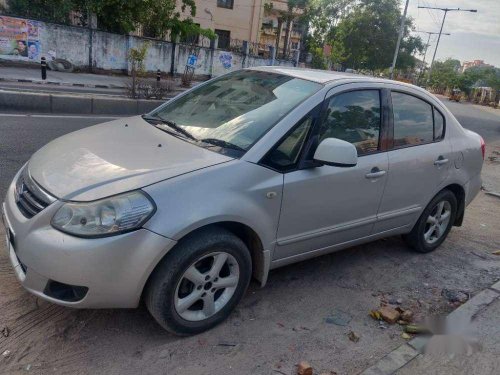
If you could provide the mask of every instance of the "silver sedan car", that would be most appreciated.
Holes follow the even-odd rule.
[[[465,208],[479,192],[485,145],[480,136],[463,128],[441,102],[423,89],[398,82],[347,74],[278,67],[263,67],[237,71],[203,83],[143,116],[121,119],[90,127],[56,139],[35,153],[18,173],[9,187],[3,208],[10,260],[19,280],[26,289],[41,298],[66,306],[88,308],[134,308],[143,299],[154,318],[168,331],[181,335],[196,334],[217,325],[229,315],[246,291],[252,276],[264,285],[271,269],[385,237],[402,234],[411,248],[424,254],[440,246],[453,226],[461,226]]]

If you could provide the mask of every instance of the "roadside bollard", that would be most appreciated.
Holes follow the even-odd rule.
[[[161,78],[161,72],[159,68],[157,71],[156,78],[157,82],[159,82]]]
[[[42,80],[46,80],[47,76],[46,70],[47,70],[46,60],[45,57],[41,57],[41,74]]]

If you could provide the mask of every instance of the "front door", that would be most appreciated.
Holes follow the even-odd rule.
[[[340,93],[338,88],[327,97],[322,116],[315,129],[319,142],[326,138],[336,138],[348,141],[356,146],[358,153],[358,164],[353,167],[322,166],[313,168],[300,169],[285,173],[281,213],[277,236],[277,244],[274,254],[274,260],[298,256],[306,252],[319,251],[334,245],[369,236],[377,217],[377,213],[387,177],[388,165],[387,153],[381,149],[381,142],[385,121],[382,111],[381,100],[382,92],[375,88],[351,89],[344,87]]]

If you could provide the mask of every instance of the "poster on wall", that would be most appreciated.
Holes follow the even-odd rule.
[[[5,16],[0,16],[0,58],[4,58],[31,61],[29,60],[40,61],[41,55],[40,31],[41,27],[40,22],[29,20]]]
[[[219,60],[220,62],[224,68],[225,69],[231,69],[232,65],[233,56],[232,55],[230,52],[222,52],[219,56]]]

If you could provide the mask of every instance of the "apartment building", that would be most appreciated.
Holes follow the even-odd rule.
[[[196,15],[192,20],[203,28],[214,30],[218,37],[218,44],[219,48],[228,48],[232,39],[256,42],[258,38],[260,25],[260,21],[264,0],[196,0]]]
[[[197,12],[193,20],[203,28],[213,29],[218,36],[218,45],[221,49],[230,47],[231,40],[245,40],[259,44],[276,46],[279,36],[279,48],[284,49],[286,34],[286,24],[283,20],[283,14],[288,11],[288,0],[196,0]],[[292,22],[290,27],[289,50],[299,49],[300,45],[301,33],[297,22]],[[300,15],[300,10],[296,10],[296,16]]]
[[[285,19],[285,14],[289,13],[288,5],[288,1],[284,0],[267,1],[272,4],[272,8],[264,6],[261,19],[261,27],[260,34],[258,39],[259,43],[267,45],[272,45],[282,50],[285,46],[286,36],[286,29],[287,25]],[[302,35],[302,31],[298,22],[298,18],[302,11],[299,9],[292,9],[292,20],[290,25],[288,45],[288,50],[292,51],[300,49],[300,43]]]
[[[493,67],[493,65],[487,64],[483,61],[485,60],[472,60],[474,61],[463,62],[462,67],[462,72],[463,72],[468,69],[474,67]]]

